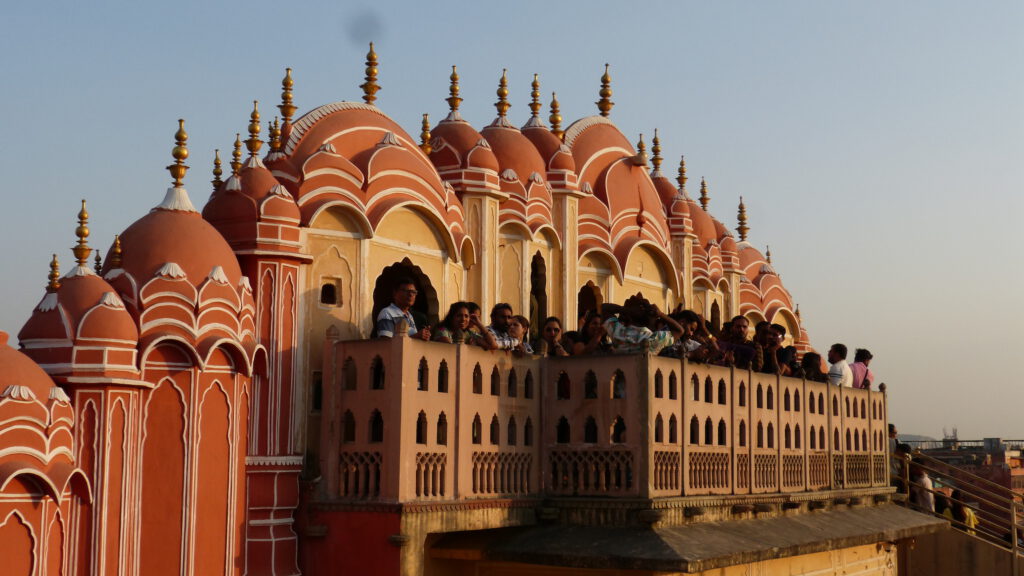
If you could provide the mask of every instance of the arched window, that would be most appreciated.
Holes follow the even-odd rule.
[[[424,411],[420,411],[417,420],[415,434],[417,444],[427,444],[427,418]]]
[[[714,403],[713,392],[713,383],[710,376],[706,376],[704,384],[704,401],[707,403]]]
[[[818,429],[819,441],[819,449],[823,450],[827,449],[825,441],[825,437],[824,426]]]
[[[423,391],[429,390],[429,366],[427,361],[424,356],[420,361],[417,373],[417,389]]]
[[[654,381],[654,398],[663,398],[663,376],[661,370],[657,370],[655,374]]]
[[[856,433],[856,431],[855,430],[853,434],[854,444],[854,450],[856,451],[860,451],[861,447],[860,440],[860,435]]]
[[[341,439],[342,443],[352,443],[356,441],[356,424],[354,416],[350,410],[347,409],[342,419],[342,435]]]
[[[532,419],[528,417],[526,422],[524,426],[523,434],[524,446],[533,446],[533,428]]]
[[[784,411],[791,411],[791,397],[789,389],[787,388],[784,393],[783,402],[783,407]]]
[[[492,420],[490,426],[490,432],[489,436],[490,444],[497,446],[500,442],[500,424],[498,419],[496,415],[492,417]]]
[[[867,442],[867,438],[866,431],[861,430],[861,437],[862,441],[861,444],[862,450],[867,451],[868,449]]]
[[[838,428],[835,428],[834,431],[833,445],[833,449],[837,451],[841,449],[842,445],[840,439],[840,434]]]
[[[865,399],[861,399],[860,404],[860,410],[861,418],[867,419],[866,407]]]
[[[724,419],[720,419],[717,432],[718,442],[718,446],[725,446],[728,444],[727,431],[727,427]]]
[[[699,421],[697,416],[693,416],[690,421],[689,438],[689,443],[692,445],[699,445],[700,443]]]
[[[596,399],[598,396],[598,385],[596,376],[594,372],[588,369],[584,377],[584,399]]]
[[[852,450],[851,434],[851,430],[847,430],[846,433],[846,441],[845,448],[848,452]]]
[[[445,446],[447,445],[447,428],[448,428],[446,416],[442,411],[438,418],[436,429],[436,442],[438,445]]]
[[[774,427],[772,423],[767,424],[767,448],[774,448]]]
[[[705,419],[704,430],[704,445],[714,445],[714,435],[713,437],[714,430],[712,421],[710,417]]]
[[[617,444],[626,442],[626,426],[621,416],[617,416],[613,423],[611,430],[611,442]]]
[[[757,441],[756,448],[764,448],[764,431],[762,423],[758,421],[757,430]]]
[[[773,387],[769,385],[766,392],[766,408],[769,410],[774,410],[774,391]]]
[[[371,413],[369,435],[371,443],[379,443],[384,441],[384,423],[382,415],[379,410],[375,410]]]
[[[473,394],[482,394],[482,370],[478,362],[474,368],[473,372],[472,389]]]
[[[570,399],[571,391],[571,383],[568,374],[562,370],[559,375],[556,387],[557,399],[563,400]]]
[[[320,292],[320,303],[327,306],[340,306],[341,304],[339,281],[334,279],[328,279],[322,284]]]
[[[809,447],[812,451],[816,449],[816,442],[815,427],[811,426],[809,430]]]
[[[741,420],[739,424],[738,430],[739,434],[739,447],[746,447],[747,443],[747,433],[745,421]]]
[[[532,371],[528,370],[526,376],[524,380],[524,398],[528,399],[532,399],[534,396],[534,382],[532,374]]]
[[[471,438],[472,444],[476,444],[478,445],[482,443],[482,422],[479,414],[476,414],[473,420],[471,430]]]
[[[444,393],[448,393],[448,380],[449,372],[447,362],[442,360],[439,367],[437,385],[438,392]]]
[[[855,398],[853,401],[853,418],[857,418],[859,414],[858,407],[858,403]]]
[[[694,401],[699,401],[700,397],[699,391],[700,385],[699,377],[695,374],[693,374],[691,379],[692,395]]]
[[[718,385],[718,404],[722,405],[726,405],[728,402],[727,388],[726,383],[724,379],[720,379]]]
[[[678,443],[678,425],[677,420],[675,415],[672,415],[669,420],[669,443],[674,444]]]
[[[746,406],[746,387],[745,383],[741,380],[738,390],[738,404],[741,408]]]
[[[833,416],[839,416],[839,406],[838,397],[833,397],[832,400],[833,400],[832,405],[833,403]]]
[[[490,394],[493,396],[500,396],[500,373],[497,367],[493,367],[490,379]]]
[[[511,416],[509,419],[507,429],[507,439],[506,444],[510,446],[515,446],[517,443],[517,429],[515,417]]]
[[[355,361],[350,357],[345,360],[343,367],[343,377],[342,388],[345,390],[356,390],[357,386],[357,369]]]
[[[568,444],[570,441],[570,426],[568,421],[564,416],[559,419],[556,428],[556,442],[560,444]]]
[[[507,382],[507,393],[508,397],[515,398],[518,394],[518,387],[517,376],[514,368],[509,371]]]
[[[595,419],[591,416],[585,421],[584,434],[584,443],[596,444],[598,441],[598,428]]]
[[[613,376],[612,383],[611,398],[616,399],[624,399],[626,395],[626,379],[623,372],[620,370],[616,370]]]
[[[815,411],[815,395],[812,391],[808,395],[808,412],[814,415]]]
[[[820,393],[818,396],[818,413],[823,415],[825,414],[824,407],[824,393]]]
[[[844,399],[845,401],[845,414],[848,419],[851,415],[850,399],[848,397]]]
[[[795,425],[794,440],[794,445],[795,449],[802,449],[801,443],[802,445],[801,436],[801,429],[799,424]]]
[[[756,391],[756,408],[760,409],[764,407],[763,402],[763,388],[761,384],[758,384]]]
[[[664,441],[663,419],[660,413],[656,417],[654,427],[654,441],[660,443]]]
[[[794,406],[794,411],[798,412],[801,411],[801,401],[800,394],[799,390],[794,392],[794,400],[793,404]]]
[[[384,389],[386,380],[385,367],[383,361],[380,356],[376,356],[371,365],[371,389],[378,390]]]
[[[668,397],[672,400],[676,400],[678,396],[677,391],[678,384],[676,375],[673,371],[669,376],[669,386]]]
[[[786,424],[784,431],[784,448],[788,449],[792,448],[792,432],[789,424]]]

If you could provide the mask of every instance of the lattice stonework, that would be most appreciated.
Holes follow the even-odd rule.
[[[869,455],[864,454],[846,455],[847,482],[847,486],[869,486],[871,482],[871,475]]]
[[[421,452],[416,454],[416,498],[442,498],[446,495],[445,486],[447,459],[447,453],[427,453]]]
[[[500,495],[527,494],[531,492],[530,479],[532,468],[532,454],[528,453],[502,452],[473,452],[472,457],[472,494]]]
[[[339,457],[339,467],[340,473],[339,496],[343,498],[371,499],[380,497],[382,458],[380,452],[340,452]]]
[[[680,490],[681,454],[677,451],[656,451],[654,454],[654,486],[655,490]]]
[[[754,456],[754,488],[759,489],[771,489],[776,488],[777,484],[778,470],[778,459],[776,455],[770,454],[758,454]]]
[[[729,455],[724,453],[702,452],[695,452],[689,458],[689,482],[690,488],[695,490],[728,488],[730,480]]]
[[[747,454],[738,454],[736,457],[736,485],[737,489],[749,489],[750,467],[750,456]]]
[[[632,490],[634,482],[633,476],[634,466],[633,453],[623,450],[591,450],[589,451],[552,451],[550,455],[551,475],[551,487],[553,492],[564,494],[607,494],[622,493]]]
[[[813,453],[808,455],[808,480],[810,489],[819,489],[829,487],[829,468],[828,457],[826,453],[821,453]]]
[[[783,487],[788,488],[799,488],[803,486],[804,467],[804,457],[801,455],[784,455],[782,461],[782,479]]]
[[[889,471],[889,467],[887,463],[887,458],[885,454],[876,454],[872,456],[873,460],[873,485],[878,486],[888,485]]]

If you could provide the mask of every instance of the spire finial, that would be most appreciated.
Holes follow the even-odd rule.
[[[261,130],[260,121],[260,116],[258,108],[258,100],[253,100],[253,110],[250,116],[250,122],[248,126],[249,138],[245,141],[246,147],[250,154],[250,157],[255,157],[262,146],[262,142],[259,138],[259,134]]]
[[[741,241],[745,241],[747,237],[747,233],[750,229],[747,225],[747,218],[745,205],[743,201],[743,197],[741,195],[738,208],[738,222],[737,231]]]
[[[219,155],[219,149],[215,149],[215,155],[212,173],[214,177],[211,183],[215,191],[219,188],[222,183],[221,177],[223,173],[221,159]]]
[[[182,181],[188,168],[184,163],[188,156],[188,150],[186,144],[188,136],[183,126],[184,124],[184,119],[178,119],[179,127],[174,136],[176,141],[176,145],[172,151],[172,156],[175,160],[175,163],[167,167],[173,179],[172,187],[181,187],[183,183]]]
[[[233,146],[232,158],[233,158],[230,164],[232,169],[232,175],[238,176],[242,164],[241,160],[242,156],[242,142],[240,138],[240,133],[236,133],[236,139]]]
[[[272,153],[280,151],[281,145],[281,131],[279,119],[275,116],[273,122],[268,122],[268,134],[270,150]]]
[[[117,269],[122,267],[122,249],[119,235],[115,235],[114,245],[108,255],[108,261],[109,259],[111,269]]]
[[[657,128],[655,128],[651,151],[653,155],[651,159],[651,163],[653,166],[653,171],[660,174],[660,169],[662,162],[660,141]]]
[[[292,68],[286,68],[286,74],[282,81],[282,95],[281,93],[282,102],[278,107],[281,113],[285,125],[290,125],[292,117],[297,109],[293,104],[293,95],[292,90],[294,82],[291,76]]]
[[[53,254],[49,267],[50,267],[50,271],[48,275],[48,282],[46,290],[49,294],[55,292],[61,287],[60,279],[59,264],[57,254]]]
[[[364,101],[368,104],[373,105],[376,99],[376,94],[381,88],[377,82],[378,68],[378,61],[373,42],[369,43],[369,51],[366,57],[365,82],[360,86],[364,93]]]
[[[612,92],[610,85],[611,81],[609,70],[609,64],[605,63],[605,71],[601,78],[601,88],[599,92],[600,99],[596,103],[602,117],[608,117],[614,104],[611,100]]]
[[[676,181],[677,179],[678,189],[679,193],[684,196],[686,195],[686,184],[688,179],[686,173],[686,169],[685,156],[681,156]]]
[[[531,85],[531,102],[529,106],[532,118],[538,118],[541,110],[543,106],[540,99],[540,88],[539,75],[535,73]]]
[[[72,250],[76,258],[77,264],[82,267],[86,267],[91,250],[87,243],[87,239],[90,233],[88,226],[87,227],[89,215],[86,208],[86,202],[83,198],[81,202],[81,209],[78,215],[78,220],[79,224],[75,231],[75,233],[78,238],[78,243]],[[180,129],[179,132],[184,132]]]
[[[800,310],[799,303],[797,303],[796,306],[795,314],[798,320],[798,321],[802,321],[801,313]]]
[[[459,77],[457,71],[457,67],[453,64],[450,79],[450,87],[449,89],[450,95],[446,100],[448,103],[453,116],[457,117],[458,115],[459,106],[463,99],[459,95],[460,90],[459,83]]]
[[[499,118],[505,118],[510,105],[507,100],[509,94],[507,78],[507,69],[503,69],[502,75],[499,81],[499,86],[496,92],[498,99],[494,106],[497,109]]]
[[[702,176],[701,180],[700,195],[699,200],[702,208],[707,212],[707,207],[709,202],[709,198],[707,190],[707,185],[705,180]]]
[[[551,132],[560,139],[564,141],[564,132],[561,128],[562,117],[560,113],[559,101],[558,103],[556,92],[552,92],[552,99],[550,105],[550,111],[549,121],[551,124]]]
[[[100,250],[96,249],[95,253],[94,262],[94,270],[99,272],[102,267],[102,259]]]
[[[770,246],[766,246],[766,259],[768,264],[772,264]]]
[[[432,147],[430,143],[431,137],[429,117],[429,114],[425,113],[422,115],[421,132],[420,136],[421,138],[420,147],[423,152],[428,155],[432,152]]]
[[[648,157],[646,149],[646,145],[643,138],[643,134],[641,133],[638,141],[636,146],[637,152],[635,159],[635,164],[639,166],[647,166],[648,161]]]

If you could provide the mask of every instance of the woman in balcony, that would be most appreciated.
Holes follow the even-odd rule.
[[[465,302],[456,302],[451,305],[447,314],[443,320],[434,327],[432,340],[437,342],[454,343],[462,343],[480,346],[488,350],[498,348],[493,335],[487,331],[478,317],[470,314],[470,304]]]
[[[552,316],[545,319],[539,335],[533,346],[536,353],[547,356],[568,356],[569,354],[562,343],[562,328],[561,321],[556,317]]]
[[[604,329],[601,316],[595,311],[588,311],[581,322],[581,330],[566,333],[565,338],[571,355],[575,356],[599,354],[610,354],[610,342],[607,337],[607,333]]]

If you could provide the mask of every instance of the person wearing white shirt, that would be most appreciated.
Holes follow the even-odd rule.
[[[846,345],[839,343],[835,343],[829,350],[828,355],[828,359],[831,365],[828,374],[829,383],[837,386],[852,387],[854,379],[852,371],[846,361],[848,351]]]

